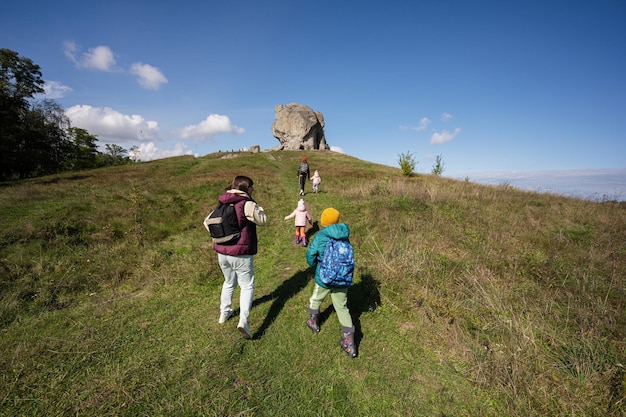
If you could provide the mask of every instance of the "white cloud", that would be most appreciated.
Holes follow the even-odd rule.
[[[116,60],[113,51],[107,46],[98,46],[88,49],[87,52],[81,53],[80,49],[75,42],[64,42],[64,55],[73,62],[77,68],[93,69],[108,72],[118,72],[125,71],[117,66]],[[137,77],[138,82],[143,88],[157,90],[168,81],[160,69],[151,65],[139,62],[133,63],[128,71]]]
[[[78,46],[73,42],[67,42],[64,44],[65,54],[72,62],[74,62],[77,68],[81,68],[94,69],[107,72],[115,70],[116,61],[112,50],[107,46],[99,46],[89,49],[87,52],[80,54]]]
[[[213,136],[224,133],[229,133],[240,134],[246,131],[245,129],[232,125],[228,116],[215,114],[211,114],[203,121],[196,125],[190,125],[181,129],[180,136],[185,139],[189,138],[194,139],[203,140],[211,138]]]
[[[44,91],[43,96],[48,99],[58,99],[64,97],[67,93],[72,91],[73,89],[60,83],[55,81],[46,81],[43,87]]]
[[[428,125],[431,121],[428,117],[422,117],[424,118],[420,119],[420,124],[417,126],[401,126],[401,129],[406,130],[411,129],[409,130],[420,131],[426,130]]]
[[[99,46],[90,49],[87,53],[83,54],[82,61],[83,65],[89,68],[97,69],[103,71],[111,71],[114,66],[116,62],[113,53],[109,47],[105,46]]]
[[[67,41],[68,42],[64,42],[64,52],[65,56],[73,62],[77,62],[76,58],[76,54],[78,49],[78,47],[75,42]]]
[[[117,144],[141,140],[148,140],[155,139],[158,135],[159,128],[157,122],[146,120],[141,115],[125,115],[114,110],[108,107],[94,107],[87,105],[76,105],[66,110],[66,114],[70,120],[73,126],[85,129],[90,133],[97,136],[100,142],[106,143],[113,142]]]
[[[344,149],[340,147],[335,146],[331,146],[330,149],[331,151],[339,153],[345,154]]]
[[[141,86],[148,89],[157,90],[164,84],[168,82],[167,78],[163,75],[159,69],[150,65],[138,62],[133,64],[131,68],[130,72],[138,77],[138,81]]]
[[[461,132],[461,128],[456,128],[453,133],[451,133],[446,130],[444,130],[440,133],[435,132],[432,136],[431,139],[431,144],[442,144],[448,142],[452,140]]]
[[[427,130],[426,129],[428,125],[431,121],[427,117],[423,117],[420,121],[420,123],[418,127],[414,128],[415,130],[419,130],[419,131],[423,130]]]
[[[451,120],[454,116],[452,114],[445,112],[441,115],[441,119],[443,122],[447,122]]]
[[[186,145],[179,143],[176,144],[173,150],[159,149],[152,141],[147,143],[143,143],[138,146],[137,154],[138,152],[137,158],[142,161],[147,161],[171,157],[175,156],[188,155],[193,155],[192,150],[185,150]]]

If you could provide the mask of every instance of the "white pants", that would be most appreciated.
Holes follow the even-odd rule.
[[[218,262],[225,278],[222,289],[220,301],[220,313],[228,312],[231,308],[233,296],[236,287],[239,285],[241,289],[240,298],[240,306],[239,325],[248,324],[248,319],[253,300],[254,292],[254,267],[252,255],[230,256],[231,255],[218,254]]]

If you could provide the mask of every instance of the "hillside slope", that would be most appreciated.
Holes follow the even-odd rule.
[[[349,225],[357,263],[355,283],[349,294],[349,306],[358,331],[359,358],[350,360],[338,347],[339,327],[329,299],[323,306],[321,332],[314,335],[304,324],[313,282],[304,258],[305,249],[293,245],[293,220],[283,221],[299,200],[296,170],[303,152],[212,154],[201,158],[181,157],[1,185],[0,204],[0,399],[0,415],[37,415],[308,416],[312,415],[451,416],[617,416],[626,414],[626,308],[626,205],[613,202],[597,203],[553,195],[524,192],[507,186],[491,187],[426,175],[403,176],[399,170],[327,151],[306,153],[312,169],[319,169],[322,179],[319,195],[308,192],[304,198],[316,221],[324,207],[335,206]],[[256,292],[250,322],[255,340],[242,341],[233,323],[217,324],[222,276],[202,220],[214,206],[218,195],[237,173],[255,179],[255,198],[269,216],[269,226],[259,229],[260,250],[256,258]]]

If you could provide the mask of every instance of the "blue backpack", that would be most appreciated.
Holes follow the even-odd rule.
[[[351,287],[353,275],[355,265],[353,248],[348,240],[338,240],[329,238],[325,248],[324,254],[319,264],[319,277],[322,283],[330,287]]]

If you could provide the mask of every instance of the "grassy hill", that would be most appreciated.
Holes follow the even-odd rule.
[[[524,192],[506,185],[492,187],[427,175],[403,176],[400,170],[329,152],[307,152],[312,169],[321,170],[321,193],[304,196],[315,220],[326,206],[335,206],[351,229],[357,264],[355,283],[349,293],[349,305],[357,330],[359,357],[352,360],[339,349],[340,328],[329,298],[322,307],[322,331],[315,335],[304,325],[313,272],[306,265],[304,248],[293,245],[293,220],[283,221],[299,200],[296,171],[302,152],[283,152],[182,157],[48,177],[0,186],[0,415],[12,416],[528,416],[626,416],[626,205],[614,202],[590,202],[555,195]],[[217,196],[237,173],[254,178],[256,199],[269,216],[269,227],[259,228],[260,251],[256,258],[256,292],[250,320],[254,341],[241,340],[234,319],[221,326],[217,323],[222,276],[202,221],[215,204]]]

